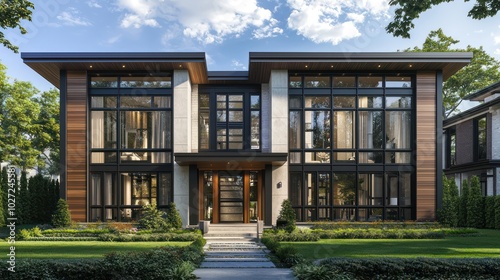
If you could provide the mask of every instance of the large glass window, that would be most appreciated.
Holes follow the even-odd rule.
[[[289,90],[289,146],[290,196],[298,220],[358,220],[363,221],[415,219],[414,203],[412,195],[415,191],[413,179],[415,169],[413,159],[415,145],[413,132],[415,128],[414,112],[414,78],[407,74],[365,74],[357,75],[346,73],[299,74],[294,72],[290,77]]]
[[[446,133],[447,137],[447,166],[448,168],[452,166],[456,165],[456,128],[452,127],[447,129]]]
[[[206,88],[202,87],[200,90],[199,101],[199,123],[198,127],[199,131],[199,150],[259,150],[261,147],[261,98],[260,94],[252,91],[239,88],[234,88],[234,92],[228,88]]]
[[[90,103],[89,114],[89,133],[90,137],[89,154],[90,161],[89,170],[89,221],[133,221],[139,219],[142,206],[153,203],[164,209],[173,199],[172,175],[172,94],[170,73],[158,73],[158,76],[146,74],[131,74],[127,73],[112,75],[95,73],[91,75],[89,85]]]

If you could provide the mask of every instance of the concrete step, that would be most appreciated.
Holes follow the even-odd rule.
[[[255,258],[216,258],[208,257],[210,258],[205,258],[204,262],[266,262],[269,260],[265,257]]]
[[[200,266],[200,268],[275,268],[275,265],[271,262],[270,261],[264,262],[243,262],[233,261],[229,261],[227,262],[203,262]]]
[[[206,254],[206,258],[204,259],[210,258],[223,259],[221,258],[230,259],[234,258],[237,259],[242,259],[249,258],[247,259],[258,258],[267,258],[267,254],[263,253],[244,253],[246,252],[241,253],[227,254],[213,253],[207,252]]]

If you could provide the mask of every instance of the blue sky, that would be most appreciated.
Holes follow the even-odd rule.
[[[280,51],[331,52],[351,52],[396,51],[415,46],[421,46],[429,32],[441,27],[446,34],[460,41],[459,46],[483,46],[488,53],[500,60],[500,16],[479,21],[473,20],[466,16],[472,5],[459,0],[439,5],[421,15],[415,22],[416,28],[411,31],[411,39],[396,38],[385,33],[385,27],[392,18],[394,9],[388,6],[389,0],[229,0],[80,0],[34,0],[35,8],[32,22],[23,23],[30,33],[23,35],[14,30],[6,30],[5,35],[24,52],[192,52],[206,52],[209,70],[246,70],[248,66],[248,52]],[[6,48],[0,47],[0,61],[8,67],[8,75],[12,78],[29,81],[42,91],[53,87],[23,63],[19,54],[15,54]]]

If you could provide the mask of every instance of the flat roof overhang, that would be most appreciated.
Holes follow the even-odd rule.
[[[29,53],[21,53],[21,57],[26,64],[59,89],[60,83],[60,70],[91,71],[146,71],[151,73],[176,70],[188,70],[192,82],[196,84],[208,83],[205,53],[201,52],[174,52],[120,53],[107,53],[103,52],[87,53],[70,52],[58,53],[47,53],[31,52]]]
[[[300,72],[312,71],[316,72],[321,71],[335,71],[358,72],[381,71],[387,72],[410,71],[432,71],[443,70],[443,80],[445,80],[462,68],[470,63],[473,54],[470,52],[344,52],[324,52],[320,53],[310,52],[251,52],[249,62],[249,79],[254,80],[261,81],[265,83],[269,81],[271,70],[288,70]]]
[[[499,94],[500,92],[500,82],[496,82],[496,83],[490,85],[482,89],[468,95],[463,98],[464,100],[479,101],[484,101],[484,99],[495,94]]]
[[[204,152],[200,153],[174,153],[175,162],[181,166],[196,165],[203,168],[228,168],[232,169],[247,168],[263,169],[267,165],[280,166],[286,163],[288,157],[287,153],[271,153],[249,152]]]

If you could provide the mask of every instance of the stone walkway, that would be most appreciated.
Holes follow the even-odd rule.
[[[207,238],[207,243],[204,248],[206,256],[204,261],[199,268],[194,271],[194,274],[201,279],[227,280],[232,279],[244,280],[257,279],[261,280],[274,279],[280,280],[295,279],[291,270],[284,268],[276,268],[274,264],[269,260],[267,248],[262,244],[255,241],[255,238],[247,237],[242,237],[241,233],[239,237],[230,237],[231,233],[226,232],[217,236],[213,235]]]

